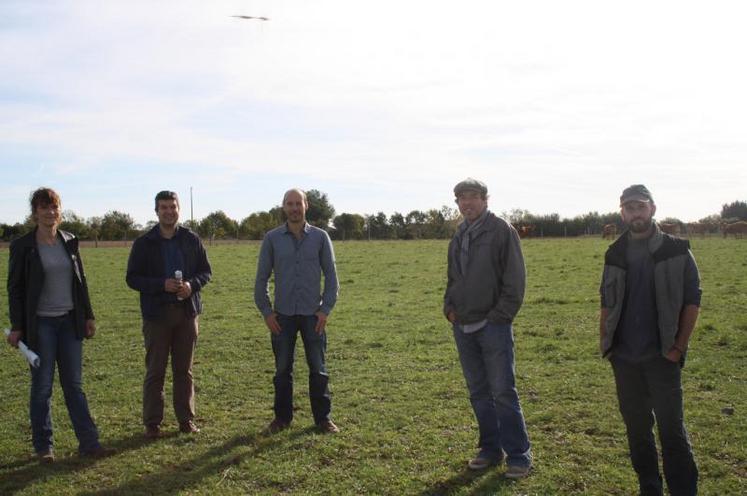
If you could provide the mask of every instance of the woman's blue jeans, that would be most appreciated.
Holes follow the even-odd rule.
[[[37,352],[40,358],[40,367],[31,370],[30,418],[31,422],[33,447],[37,453],[53,447],[53,429],[51,413],[51,398],[54,379],[55,363],[59,369],[59,376],[67,408],[74,430],[79,442],[79,451],[84,452],[99,447],[98,432],[90,414],[86,397],[82,389],[82,341],[77,338],[74,327],[74,320],[72,312],[60,317],[38,317],[38,343]]]

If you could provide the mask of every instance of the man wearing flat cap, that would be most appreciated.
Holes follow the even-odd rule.
[[[455,185],[456,202],[464,220],[459,226],[448,248],[448,277],[444,300],[444,314],[451,324],[471,402],[479,427],[479,450],[467,466],[473,470],[482,470],[500,463],[506,458],[507,465],[506,478],[519,479],[528,476],[532,462],[531,450],[524,418],[515,384],[512,322],[522,304],[525,288],[525,268],[518,234],[510,224],[494,215],[487,207],[487,186],[479,180],[469,178]]]
[[[625,188],[620,199],[621,215],[627,229],[607,250],[601,285],[600,346],[602,355],[610,359],[615,379],[619,406],[626,428],[631,460],[639,481],[640,495],[663,495],[663,485],[652,427],[656,421],[662,452],[664,477],[671,495],[697,495],[698,472],[684,423],[683,400],[681,373],[689,340],[698,316],[701,296],[698,270],[688,242],[662,232],[653,219],[656,209],[652,195],[645,186],[638,184]]]

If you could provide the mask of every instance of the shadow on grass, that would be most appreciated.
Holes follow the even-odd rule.
[[[0,465],[0,471],[17,469],[23,467],[33,464],[39,464],[31,455],[28,458],[16,460],[12,462],[5,464]]]
[[[181,492],[200,483],[204,478],[218,474],[234,465],[240,464],[243,459],[254,456],[266,450],[279,448],[286,442],[317,431],[314,426],[287,434],[278,441],[277,437],[260,432],[249,435],[238,435],[194,458],[181,463],[162,467],[160,471],[143,475],[135,474],[137,478],[126,482],[116,487],[80,493],[86,496],[98,496],[144,494],[169,494]],[[236,454],[231,453],[236,447],[249,447],[249,451]],[[176,446],[168,449],[178,449]]]
[[[100,461],[89,457],[82,457],[75,455],[62,457],[58,451],[54,464],[41,465],[34,455],[0,466],[0,470],[10,470],[3,477],[0,489],[0,494],[14,494],[22,490],[31,483],[39,479],[45,479],[84,469]],[[142,434],[138,433],[130,436],[107,442],[105,446],[116,449],[116,455],[130,450],[134,450],[152,442],[144,438]]]
[[[504,478],[502,472],[498,471],[494,468],[482,471],[473,471],[466,468],[459,473],[446,480],[438,482],[433,486],[420,493],[420,496],[448,496],[462,491],[465,486],[469,486],[479,479],[481,481],[467,493],[473,495],[493,494],[498,490],[513,483]]]

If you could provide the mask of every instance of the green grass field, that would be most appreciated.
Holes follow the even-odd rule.
[[[144,354],[137,297],[124,283],[127,248],[87,249],[83,252],[99,328],[96,338],[85,345],[84,386],[104,444],[118,449],[116,456],[98,461],[80,460],[58,383],[55,387],[53,405],[58,462],[42,467],[32,458],[28,414],[29,373],[19,354],[7,345],[0,346],[0,494],[389,494],[394,495],[459,494],[600,494],[630,495],[637,490],[617,405],[610,365],[598,356],[598,284],[606,242],[598,239],[532,239],[523,241],[528,271],[526,302],[515,323],[518,385],[535,457],[535,469],[529,478],[515,483],[502,478],[503,467],[477,475],[466,471],[466,461],[475,451],[477,432],[450,330],[440,311],[445,278],[446,241],[336,243],[341,292],[329,325],[328,363],[333,397],[333,416],[343,432],[328,437],[314,432],[308,401],[306,365],[299,342],[296,375],[296,414],[292,428],[272,437],[260,434],[272,417],[272,356],[268,333],[253,303],[252,292],[258,244],[227,245],[208,248],[215,277],[203,292],[205,303],[195,364],[198,419],[202,432],[196,436],[177,435],[177,425],[168,401],[164,427],[169,436],[154,443],[143,440],[140,418]],[[747,478],[747,240],[693,239],[693,249],[702,272],[703,305],[683,376],[687,422],[701,474],[701,495],[745,494]],[[0,278],[6,279],[7,249],[0,251]],[[6,303],[2,305],[5,327],[8,321]],[[8,302],[3,283],[2,302]]]

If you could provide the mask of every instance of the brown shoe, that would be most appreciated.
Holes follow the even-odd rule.
[[[520,466],[512,465],[508,465],[506,471],[504,475],[506,478],[515,480],[522,479],[528,476],[532,468],[532,465]]]
[[[270,424],[269,424],[265,430],[265,432],[270,434],[274,434],[286,429],[290,426],[290,422],[288,422],[278,418],[274,418]]]
[[[318,429],[323,433],[331,434],[334,433],[339,433],[340,429],[336,425],[335,423],[328,419],[317,424]]]
[[[53,449],[50,447],[42,451],[36,453],[36,456],[40,463],[41,464],[50,464],[54,463],[55,459],[54,452],[53,454]]]
[[[104,458],[114,455],[117,451],[113,448],[107,448],[100,446],[98,447],[80,452],[79,455],[82,457],[88,457],[97,459]]]
[[[181,433],[190,434],[195,434],[200,432],[200,429],[195,425],[193,421],[190,420],[185,422],[180,422],[179,429]]]
[[[162,435],[159,425],[151,424],[153,425],[147,425],[144,433],[144,437],[151,440],[160,438]]]

